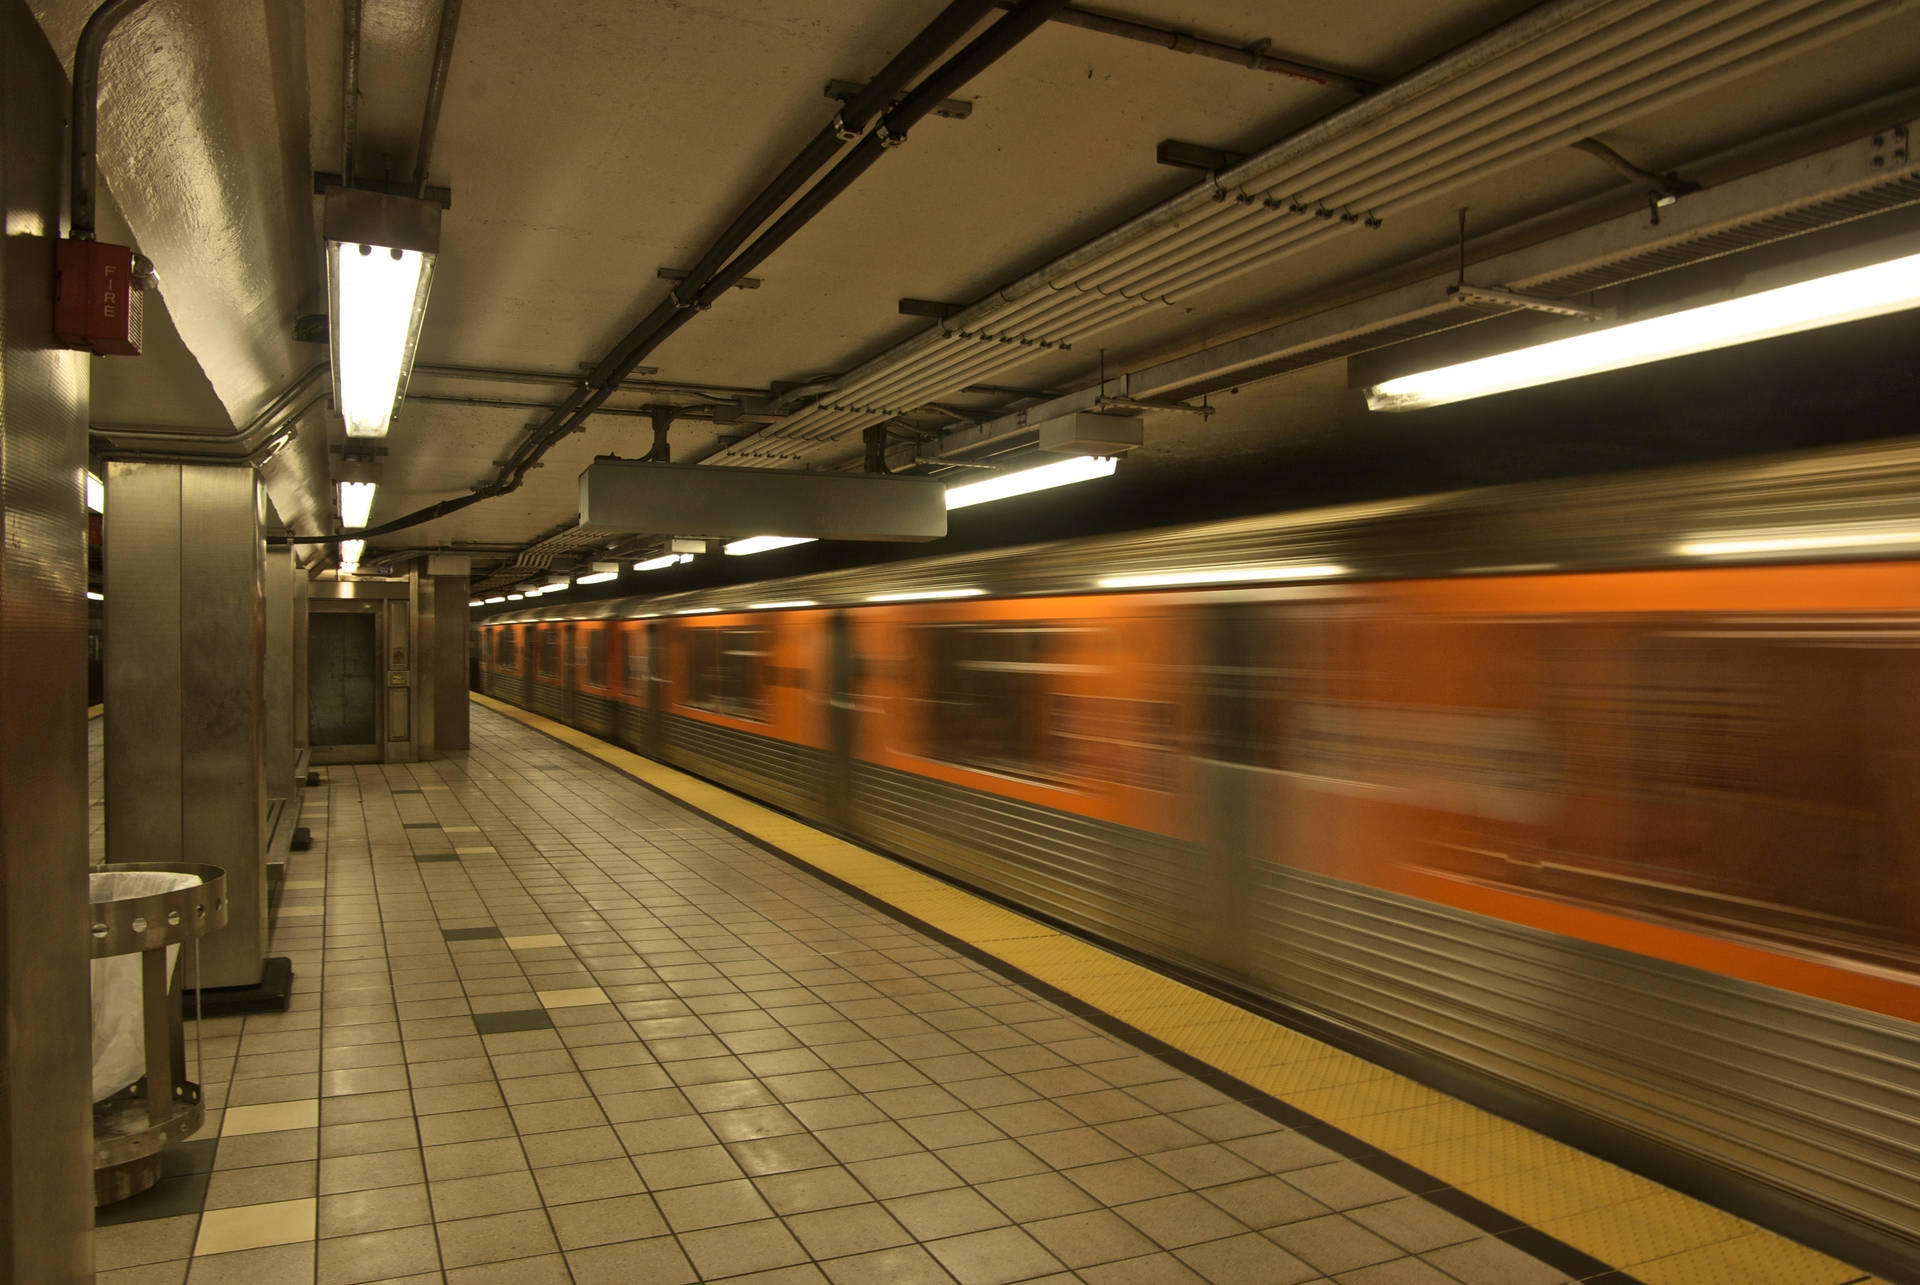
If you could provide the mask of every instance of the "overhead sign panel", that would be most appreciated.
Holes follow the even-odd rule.
[[[936,479],[839,473],[817,473],[665,464],[603,459],[595,461],[580,475],[580,526],[617,532],[726,537],[765,535],[865,541],[923,541],[942,538],[948,530],[944,483]]]

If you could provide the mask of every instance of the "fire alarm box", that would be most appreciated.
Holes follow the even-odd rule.
[[[89,351],[97,355],[140,355],[143,333],[142,291],[134,275],[134,252],[127,247],[90,240],[63,239],[57,243],[54,330],[57,338],[67,347]]]

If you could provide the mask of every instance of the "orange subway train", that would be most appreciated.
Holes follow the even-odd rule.
[[[747,794],[1280,1014],[1377,1059],[1828,1245],[1871,1245],[1876,1261],[1920,1248],[1920,441],[1685,469],[1466,492],[901,563],[700,592],[538,608],[479,623],[479,689]]]

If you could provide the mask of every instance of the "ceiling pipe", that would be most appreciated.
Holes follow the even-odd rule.
[[[341,183],[350,188],[354,182],[354,154],[357,137],[357,123],[359,52],[362,21],[363,0],[345,0],[343,20],[342,141]]]
[[[283,389],[244,426],[221,432],[197,432],[183,429],[136,426],[93,425],[89,430],[89,438],[111,441],[129,439],[223,448],[236,448],[205,451],[209,457],[239,458],[258,448],[252,439],[271,434],[278,427],[291,424],[330,394],[330,366],[326,361],[312,366]],[[315,384],[324,385],[316,391]]]
[[[726,287],[710,288],[726,258],[846,143],[852,138],[936,57],[995,9],[996,0],[952,0],[948,7],[881,70],[738,217],[664,299],[521,444],[498,476],[467,495],[448,499],[354,534],[359,538],[371,538],[446,517],[484,499],[514,491],[541,455],[610,396],[641,359]],[[996,48],[1014,30],[1024,36],[1060,6],[1063,0],[1026,0],[1019,10],[1004,17],[941,70],[947,71],[965,59],[969,77],[1018,41],[1018,37],[981,62],[980,50]],[[887,115],[896,122],[888,137],[895,143],[904,137],[905,127],[965,81],[936,71],[927,83],[940,82],[943,90],[931,98],[917,90]],[[736,261],[729,285],[753,266]],[[311,543],[337,543],[343,536],[313,536]]]
[[[651,351],[686,320],[683,314],[696,306],[699,293],[731,255],[847,143],[858,136],[899,91],[994,8],[997,0],[955,0],[912,40],[855,96],[845,102],[835,116],[734,219],[658,305],[616,345],[538,430],[522,443],[517,456],[544,450],[542,443],[564,420],[574,420],[597,405]]]
[[[87,18],[77,43],[73,67],[69,237],[89,240],[94,237],[97,217],[97,162],[98,96],[102,59],[107,39],[122,20],[144,4],[146,0],[106,0]]]
[[[1683,10],[1636,0],[1615,4],[1565,0],[1548,6],[1566,26],[1550,30],[1536,25],[1546,11],[1534,10],[1440,63],[1361,102],[1036,272],[853,372],[833,395],[732,455],[728,462],[775,465],[856,430],[882,411],[895,412],[1015,365],[1027,354],[1023,348],[958,339],[963,332],[1069,344],[1176,293],[1182,299],[1349,227],[1336,218],[1302,218],[1317,201],[1281,217],[1288,193],[1326,190],[1329,214],[1345,199],[1376,201],[1383,212],[1435,199],[1481,172],[1517,163],[1639,113],[1681,88],[1705,88],[1757,70],[1817,41],[1832,39],[1908,7],[1906,0],[1843,0],[1821,3],[1704,0]],[[1437,69],[1452,62],[1464,69],[1459,82],[1436,82]],[[1346,138],[1331,127],[1343,119],[1359,134]],[[1425,84],[1431,97],[1402,90],[1410,81]],[[1525,111],[1542,101],[1559,112]]]
[[[1147,44],[1179,53],[1202,57],[1246,68],[1365,94],[1379,88],[1378,83],[1302,61],[1269,54],[1259,45],[1239,47],[1172,29],[1162,28],[1069,5],[1051,18],[1054,23]]]
[[[428,182],[429,167],[453,52],[463,0],[443,0],[436,49],[431,68],[413,178],[417,198],[424,199]]]

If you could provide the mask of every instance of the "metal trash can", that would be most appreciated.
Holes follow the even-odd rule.
[[[198,939],[226,924],[228,913],[224,869],[206,864],[124,863],[90,871],[93,1038],[94,1160],[96,1206],[124,1199],[149,1188],[159,1179],[164,1146],[191,1136],[205,1122],[200,1086],[186,1077],[179,969],[174,966],[182,943],[193,941],[197,984]]]

